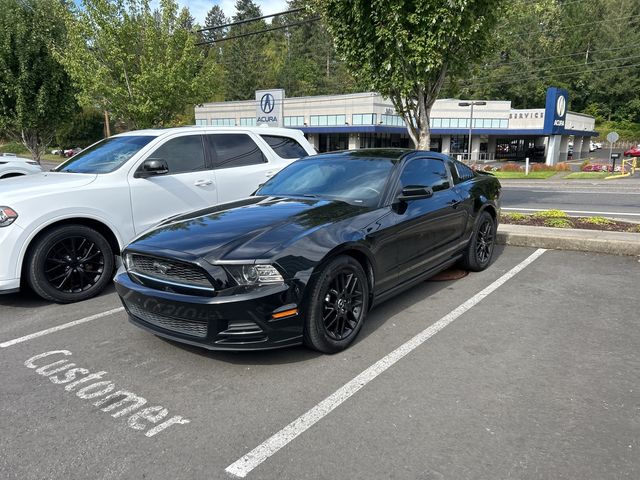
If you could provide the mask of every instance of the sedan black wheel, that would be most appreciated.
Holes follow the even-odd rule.
[[[356,337],[363,324],[369,304],[369,296],[368,279],[361,265],[354,258],[347,256],[338,256],[325,266],[319,274],[311,288],[306,307],[304,340],[306,345],[325,353],[334,353],[345,349]]]
[[[61,303],[68,303],[83,300],[99,293],[109,281],[113,272],[114,260],[112,249],[104,237],[98,232],[88,227],[77,225],[69,225],[55,228],[46,233],[36,241],[28,262],[28,281],[33,290],[43,298]]]
[[[473,234],[463,258],[463,264],[466,269],[473,271],[481,271],[487,268],[491,261],[494,249],[496,236],[496,223],[491,215],[485,211],[479,217],[476,223]]]

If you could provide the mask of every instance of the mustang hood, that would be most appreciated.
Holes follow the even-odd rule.
[[[90,183],[96,179],[97,174],[82,174],[50,172],[45,172],[0,180],[0,205],[7,205],[12,206],[18,201],[24,198],[30,199],[82,187]]]
[[[209,211],[196,212],[190,217],[183,216],[179,219],[144,234],[131,244],[129,248],[160,252],[164,250],[183,253],[210,261],[221,260],[237,260],[258,259],[268,251],[292,242],[301,237],[329,223],[361,213],[366,207],[350,205],[344,202],[315,199],[309,199],[269,197],[252,197],[242,201],[217,207]]]

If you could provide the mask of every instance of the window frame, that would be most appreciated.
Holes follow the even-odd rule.
[[[446,164],[446,160],[439,157],[428,155],[420,155],[418,156],[413,156],[406,158],[399,164],[395,181],[395,187],[392,191],[394,194],[391,203],[395,201],[401,192],[403,187],[402,188],[401,178],[408,164],[413,161],[418,160],[429,160],[442,162],[445,171],[447,175],[448,183],[448,187],[440,190],[434,191],[433,194],[436,195],[447,190],[451,190],[454,186],[452,175]]]
[[[252,166],[268,164],[270,163],[270,159],[263,149],[260,145],[258,139],[255,138],[248,132],[238,131],[240,132],[207,132],[203,134],[203,141],[212,170],[224,170],[234,168],[252,167]],[[224,165],[226,164],[218,165],[217,160],[217,153],[213,147],[209,142],[207,137],[212,136],[223,136],[221,135],[234,136],[238,136],[242,135],[250,139],[258,149],[262,155],[263,161],[259,163],[252,163],[244,165],[228,166]],[[266,144],[266,141],[260,138],[259,140]]]
[[[134,171],[134,176],[135,176],[142,171],[144,162],[150,159],[162,159],[166,161],[166,159],[155,155],[156,153],[170,142],[176,140],[188,137],[200,137],[201,145],[202,144],[204,165],[202,169],[173,172],[169,171],[161,176],[170,176],[207,171],[212,169],[212,164],[209,157],[206,143],[204,140],[205,133],[201,132],[190,132],[182,134],[176,135],[167,138],[158,145],[156,145],[150,153],[146,154],[141,162],[137,166]]]
[[[259,133],[258,136],[268,147],[273,153],[277,157],[284,160],[295,160],[303,158],[310,156],[310,155],[301,143],[295,137],[280,134],[266,133]],[[304,154],[302,156],[294,157],[285,157],[281,156],[269,142],[266,137],[285,139],[294,142],[301,149]]]

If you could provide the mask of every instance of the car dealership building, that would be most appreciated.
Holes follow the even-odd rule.
[[[567,160],[572,141],[574,160],[585,156],[589,153],[590,137],[597,135],[594,117],[567,111],[568,95],[566,90],[550,87],[547,92],[546,104],[543,108],[527,109],[513,109],[510,101],[487,100],[470,107],[469,103],[456,99],[442,99],[436,101],[431,111],[431,149],[473,162],[504,159],[542,161],[551,164]],[[195,108],[196,124],[214,126],[279,126],[301,129],[319,152],[376,147],[411,147],[412,143],[408,135],[404,121],[396,112],[391,101],[374,92],[335,95],[286,98],[284,89],[256,91],[255,100],[206,103]],[[471,131],[471,153],[469,154],[469,135]]]

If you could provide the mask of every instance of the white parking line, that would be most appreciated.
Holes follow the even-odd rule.
[[[547,250],[538,249],[526,259],[445,316],[384,357],[364,371],[312,408],[248,453],[226,468],[226,472],[236,477],[243,478],[258,466],[347,400],[374,379],[474,306],[541,256]]]
[[[124,311],[124,307],[120,307],[97,314],[54,327],[37,332],[21,337],[1,343],[0,344],[0,348],[6,348],[16,344],[20,343],[52,333],[69,328],[94,320]]]
[[[631,216],[640,216],[640,213],[617,212],[599,211],[585,211],[567,210],[563,210],[565,213],[599,215],[608,215]],[[502,210],[515,211],[529,211],[533,212],[544,211],[549,210],[549,208],[529,208],[507,207],[502,207]]]

